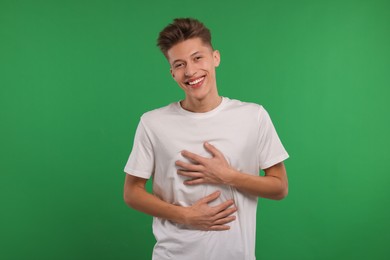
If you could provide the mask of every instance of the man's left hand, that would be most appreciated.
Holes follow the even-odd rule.
[[[204,146],[207,151],[211,153],[212,158],[206,158],[188,151],[182,151],[182,156],[189,159],[192,163],[188,163],[181,161],[176,161],[176,165],[181,168],[176,172],[180,175],[185,176],[191,178],[183,183],[186,184],[191,185],[207,183],[220,184],[228,184],[232,179],[235,173],[234,169],[230,166],[228,162],[225,158],[221,151],[220,151],[212,145],[206,142]]]

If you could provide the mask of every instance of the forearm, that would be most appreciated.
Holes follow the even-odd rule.
[[[187,207],[170,204],[151,194],[145,190],[146,179],[136,177],[128,175],[126,177],[124,191],[124,199],[127,205],[137,210],[156,217],[169,220],[176,223],[187,225],[199,230],[227,230],[230,228],[227,224],[235,219],[235,216],[231,215],[238,210],[233,206],[234,202],[232,200],[228,200],[214,207],[210,207],[208,203],[216,199],[220,196],[220,192],[215,192],[200,199],[191,206]]]
[[[141,187],[136,186],[131,188],[131,190],[126,192],[124,196],[124,199],[127,205],[137,210],[152,216],[161,218],[166,219],[172,221],[176,223],[184,223],[184,218],[183,213],[184,207],[179,206],[168,203],[164,201],[152,194],[148,193],[145,189]]]
[[[280,200],[287,196],[288,188],[287,179],[276,176],[270,174],[265,176],[254,175],[240,172],[231,168],[231,174],[232,178],[227,182],[227,184],[241,191],[260,197],[276,200]],[[284,165],[278,167],[283,167],[284,171]]]
[[[212,145],[206,142],[204,148],[212,154],[212,158],[206,158],[188,151],[182,151],[182,155],[192,161],[192,163],[184,162],[179,160],[174,163],[179,167],[178,174],[189,178],[184,183],[188,185],[201,185],[206,183],[217,184],[225,184],[247,193],[260,197],[278,200],[282,199],[287,195],[288,189],[286,170],[282,161],[265,169],[265,176],[254,175],[245,173],[238,171],[231,167],[222,153]]]

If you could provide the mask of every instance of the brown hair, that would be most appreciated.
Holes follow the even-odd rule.
[[[204,24],[197,20],[193,18],[177,18],[173,20],[173,22],[164,28],[159,34],[157,41],[157,45],[165,56],[167,57],[168,50],[176,44],[189,39],[199,37],[203,43],[209,45],[212,49],[211,38],[211,34],[208,28]]]

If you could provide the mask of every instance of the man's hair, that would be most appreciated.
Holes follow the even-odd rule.
[[[209,45],[212,49],[211,38],[211,34],[208,28],[201,22],[193,18],[177,18],[173,20],[173,22],[164,28],[159,34],[157,41],[157,45],[165,56],[167,57],[168,50],[176,44],[189,39],[196,38],[200,38],[204,44]]]

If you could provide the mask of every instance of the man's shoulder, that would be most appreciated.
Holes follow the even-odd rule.
[[[142,114],[141,119],[141,120],[148,121],[153,121],[159,119],[160,119],[165,116],[172,114],[175,112],[175,107],[176,103],[170,103],[168,105],[150,110]]]
[[[243,101],[236,99],[229,99],[229,107],[233,109],[238,109],[250,111],[259,111],[264,110],[263,106],[260,104],[252,102]]]

